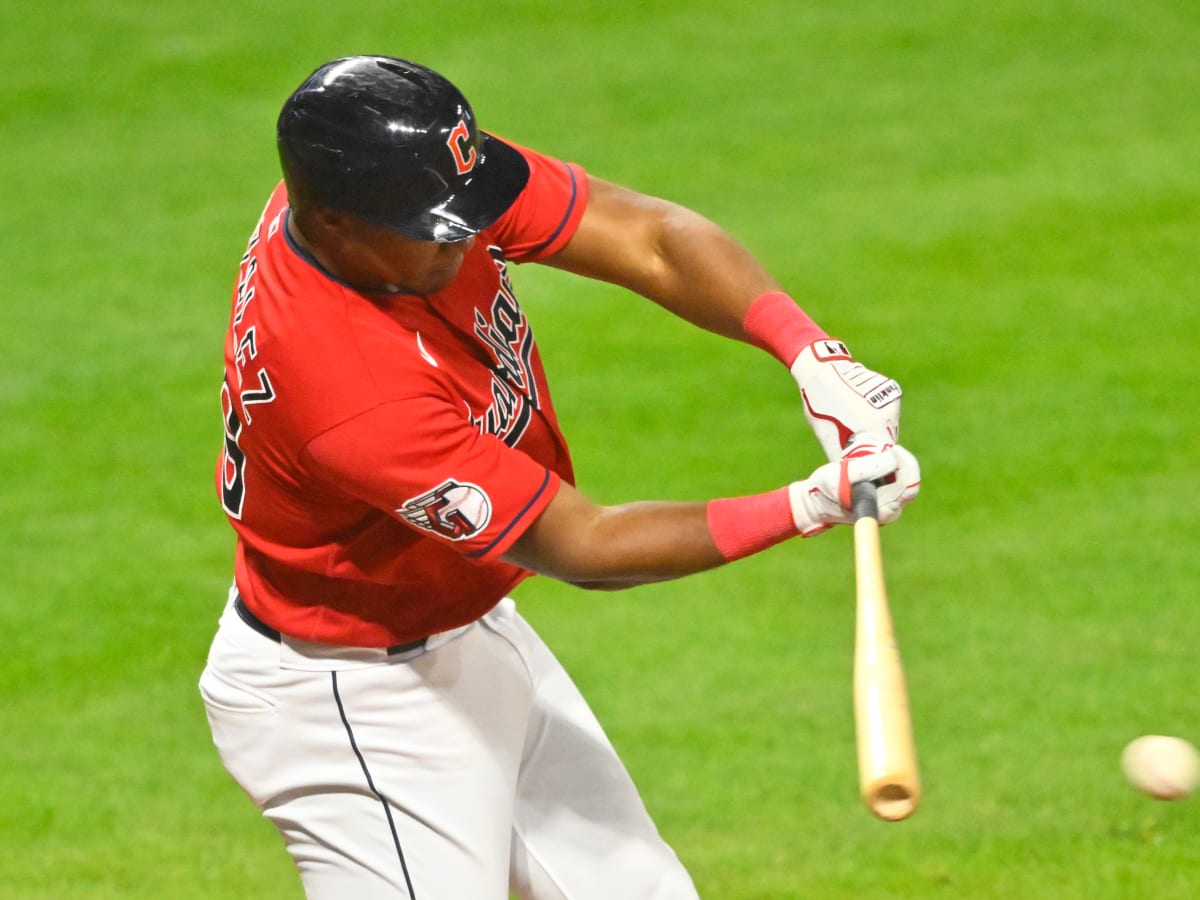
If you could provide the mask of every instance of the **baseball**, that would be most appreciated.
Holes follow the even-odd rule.
[[[1178,800],[1190,795],[1200,782],[1200,754],[1192,744],[1182,738],[1160,735],[1146,735],[1135,739],[1126,746],[1121,756],[1121,768],[1128,781],[1139,791],[1159,800]]]

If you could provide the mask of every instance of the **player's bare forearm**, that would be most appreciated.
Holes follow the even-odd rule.
[[[714,542],[707,523],[706,504],[645,501],[613,506],[598,506],[565,482],[549,506],[504,556],[505,561],[550,577],[586,588],[613,590],[677,578],[718,566],[725,561]]]
[[[846,449],[838,460],[822,465],[807,478],[761,494],[715,499],[705,503],[656,502],[644,501],[612,506],[599,506],[566,482],[561,483],[552,500],[502,558],[509,563],[577,586],[616,589],[682,577],[758,553],[793,537],[818,535],[834,525],[854,522],[847,503],[853,483],[883,484],[876,492],[877,520],[882,525],[898,518],[904,505],[916,496],[920,483],[919,466],[912,455],[883,436],[863,436]]]
[[[650,299],[679,316],[714,333],[744,341],[743,321],[746,311],[757,296],[779,289],[778,283],[748,251],[714,223],[690,209],[590,177],[588,208],[573,239],[548,263],[574,273],[620,285]]]

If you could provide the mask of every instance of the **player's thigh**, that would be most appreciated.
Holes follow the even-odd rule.
[[[212,643],[205,668],[199,680],[199,690],[204,703],[213,741],[223,763],[234,779],[260,807],[270,792],[274,764],[281,751],[279,740],[289,730],[280,709],[282,685],[278,666],[279,644],[253,632],[227,608]]]
[[[535,684],[534,708],[515,808],[511,890],[527,900],[646,900],[693,900],[698,897],[690,876],[656,829],[632,780],[583,697],[560,664],[528,624],[518,617],[516,625],[526,646]]]
[[[348,774],[343,768],[331,784],[322,777],[317,791],[291,795],[266,814],[278,822],[302,821],[302,829],[282,829],[306,882],[330,886],[321,896],[352,896],[364,882],[364,869],[377,869],[415,896],[435,900],[504,900],[506,893],[513,809],[531,693],[528,671],[509,645],[478,626],[456,641],[404,665],[337,673],[336,703],[344,740],[341,764],[352,758],[360,771]],[[331,843],[346,863],[340,868],[326,856]],[[320,753],[323,760],[339,753],[335,742]],[[375,848],[364,864],[360,846]]]
[[[455,640],[408,662],[333,671],[296,671],[264,663],[246,679],[273,704],[269,726],[221,714],[219,721],[223,744],[252,754],[251,765],[222,753],[231,772],[280,830],[311,898],[419,896],[428,900],[503,900],[506,893],[514,796],[532,687],[526,666],[509,643],[477,626]]]

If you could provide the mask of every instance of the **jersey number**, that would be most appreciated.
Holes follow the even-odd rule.
[[[223,382],[221,389],[221,401],[224,423],[224,447],[221,464],[221,483],[222,504],[228,515],[235,519],[241,519],[245,496],[245,454],[238,442],[244,426],[239,417],[227,382]]]

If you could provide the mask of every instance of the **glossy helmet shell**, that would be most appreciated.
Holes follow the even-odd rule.
[[[356,56],[330,61],[313,72],[285,102],[277,123],[277,142],[284,175],[293,203],[319,204],[389,228],[413,239],[440,242],[463,240],[489,226],[509,208],[528,181],[529,167],[517,149],[478,129],[472,108],[458,89],[438,73],[414,63],[384,56]]]

